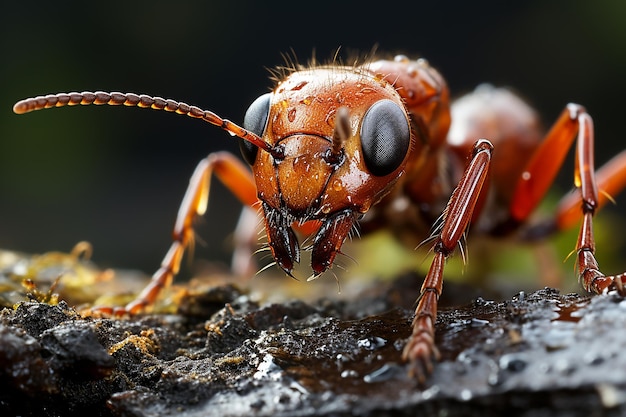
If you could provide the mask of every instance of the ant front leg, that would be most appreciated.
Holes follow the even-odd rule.
[[[481,191],[487,177],[493,146],[488,140],[480,139],[474,146],[471,160],[460,182],[454,191],[442,216],[441,224],[435,228],[435,233],[429,240],[434,239],[433,250],[435,254],[431,266],[422,286],[412,325],[413,331],[403,351],[403,359],[411,362],[411,374],[417,378],[420,383],[424,383],[427,375],[431,373],[433,368],[433,361],[439,359],[439,353],[435,345],[434,336],[435,331],[434,326],[436,320],[438,299],[442,291],[445,260],[458,246],[462,246],[464,234],[471,221],[474,209],[481,196]]]
[[[193,242],[193,222],[196,216],[205,214],[208,201],[210,181],[213,173],[229,188],[244,205],[251,206],[257,201],[256,190],[252,174],[246,166],[230,153],[224,152],[212,153],[200,162],[191,177],[189,185],[179,209],[172,235],[173,241],[169,250],[162,261],[161,266],[153,275],[148,284],[135,300],[123,307],[93,307],[91,312],[113,315],[136,314],[154,304],[161,291],[170,285],[174,277],[178,272],[185,249]]]
[[[626,185],[626,152],[621,152],[596,173],[594,169],[594,132],[592,119],[583,107],[575,104],[569,104],[563,112],[529,162],[519,181],[511,203],[510,210],[513,220],[520,223],[525,220],[543,197],[552,183],[572,143],[576,137],[576,162],[574,176],[577,193],[564,197],[559,205],[553,224],[554,230],[564,230],[583,217],[575,250],[577,254],[577,270],[584,289],[598,294],[611,290],[617,290],[622,296],[626,296],[624,285],[626,281],[626,274],[606,276],[600,271],[595,255],[595,244],[592,219],[596,211],[610,199],[609,195],[620,192]],[[602,189],[602,195],[597,191]]]

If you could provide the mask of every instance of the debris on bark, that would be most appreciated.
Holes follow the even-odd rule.
[[[413,306],[422,278],[410,273],[390,283],[378,284],[348,300],[321,299],[309,303],[295,300],[262,305],[231,284],[188,293],[180,298],[177,312],[143,315],[122,319],[83,317],[64,301],[53,304],[35,299],[4,308],[0,314],[0,414],[30,416],[155,416],[352,416],[431,415],[468,416],[524,415],[579,416],[592,414],[623,415],[626,411],[626,355],[621,354],[626,341],[626,301],[612,293],[591,298],[545,289],[496,302],[477,297],[467,304],[440,309],[437,321],[437,344],[443,358],[423,388],[407,376],[408,367],[399,358],[409,333]],[[467,296],[467,289],[450,283],[443,294]]]

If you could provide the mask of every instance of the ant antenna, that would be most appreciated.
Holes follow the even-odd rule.
[[[56,107],[83,105],[110,105],[115,106],[120,105],[166,111],[201,119],[226,131],[233,135],[245,140],[265,151],[271,153],[273,147],[257,135],[226,119],[223,119],[214,113],[185,103],[159,97],[154,97],[143,94],[139,95],[132,93],[109,92],[96,91],[98,92],[61,93],[25,99],[18,102],[14,105],[13,110],[16,114],[23,114],[32,111]]]
[[[345,142],[349,139],[351,132],[351,128],[349,114],[349,110],[345,107],[339,107],[336,112],[335,123],[332,140],[331,157],[336,160],[339,160],[341,155],[341,151]]]

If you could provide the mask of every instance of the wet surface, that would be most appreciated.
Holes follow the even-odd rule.
[[[437,344],[443,358],[423,388],[407,377],[407,367],[399,357],[410,331],[411,309],[421,278],[408,274],[390,283],[376,285],[345,300],[290,301],[261,306],[231,284],[208,288],[182,298],[178,313],[147,315],[128,319],[82,318],[62,300],[57,306],[30,300],[0,312],[0,414],[9,415],[168,416],[279,416],[496,415],[540,416],[619,415],[626,413],[626,331],[626,301],[613,294],[589,298],[548,289],[516,296],[500,302],[476,297],[467,301],[468,289],[450,283],[445,290],[448,305],[464,300],[462,306],[441,308],[437,322]]]

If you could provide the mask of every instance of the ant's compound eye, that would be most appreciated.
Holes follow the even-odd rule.
[[[408,152],[410,144],[410,129],[405,110],[391,100],[380,100],[369,108],[363,118],[361,128],[361,143],[365,165],[373,175],[382,176],[389,174],[399,167]]]
[[[271,93],[266,93],[255,100],[248,109],[244,117],[243,127],[260,137],[263,135],[266,126],[269,113]],[[243,157],[250,165],[254,164],[258,150],[258,147],[247,141],[240,138],[240,149]]]

